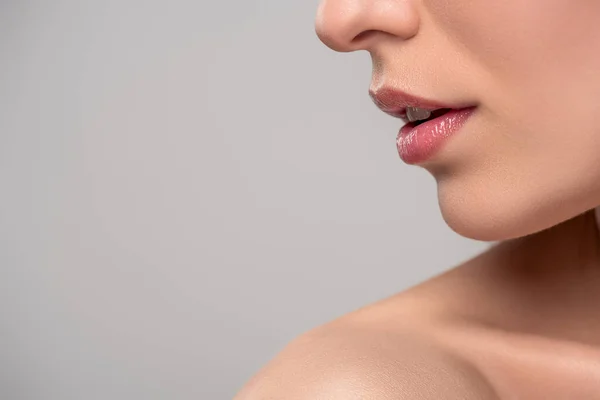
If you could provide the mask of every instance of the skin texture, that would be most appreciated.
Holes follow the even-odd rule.
[[[422,165],[436,178],[442,214],[449,226],[461,235],[482,240],[501,240],[533,233],[573,217],[600,204],[600,130],[597,119],[600,112],[600,3],[595,0],[512,0],[501,1],[479,0],[324,0],[319,7],[316,24],[317,33],[325,44],[338,51],[369,50],[373,60],[372,88],[390,86],[414,95],[446,103],[471,103],[479,105],[476,114],[435,158]]]
[[[600,322],[597,307],[600,302],[600,240],[593,213],[587,213],[536,234],[503,242],[461,265],[392,297],[360,309],[302,335],[291,343],[244,387],[234,400],[264,400],[279,399],[302,400],[406,399],[519,400],[600,400]]]
[[[600,400],[600,320],[597,309],[600,302],[600,234],[592,209],[600,204],[600,1],[595,0],[323,0],[317,12],[316,31],[324,44],[339,52],[367,50],[373,59],[372,92],[387,86],[440,103],[477,105],[474,116],[430,159],[418,165],[431,173],[438,183],[438,198],[444,219],[454,231],[469,238],[500,241],[486,252],[426,282],[299,336],[243,388],[236,400],[381,399],[573,399]]]

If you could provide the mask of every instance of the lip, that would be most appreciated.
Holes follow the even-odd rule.
[[[399,155],[402,160],[408,164],[417,164],[422,163],[433,157],[441,148],[448,139],[459,131],[473,113],[476,107],[469,107],[460,109],[453,109],[438,117],[423,123],[417,126],[413,123],[408,123],[401,128],[397,136],[396,142]]]
[[[420,98],[392,88],[382,88],[378,90],[369,90],[369,94],[376,105],[384,112],[395,117],[403,119],[406,124],[401,128],[397,136],[397,148],[401,159],[408,164],[417,164],[422,163],[433,157],[447,140],[459,131],[476,109],[474,104],[449,104]],[[406,112],[406,107],[417,107],[429,110],[448,109],[444,114],[418,125],[407,121]]]

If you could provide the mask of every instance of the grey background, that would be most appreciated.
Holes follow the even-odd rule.
[[[434,180],[423,170],[401,164],[393,144],[399,122],[378,112],[367,96],[371,67],[368,54],[335,54],[320,44],[312,26],[317,0],[158,1],[4,0],[0,4],[0,296],[0,397],[7,400],[184,399],[230,399],[245,381],[293,337],[332,318],[392,294],[452,266],[485,246],[459,237],[445,226],[438,211]]]

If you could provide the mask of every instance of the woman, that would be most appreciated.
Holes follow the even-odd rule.
[[[367,50],[373,58],[373,78],[369,93],[382,111],[408,121],[396,138],[400,156],[405,162],[427,169],[437,180],[439,202],[445,221],[459,234],[472,238],[499,242],[484,253],[458,267],[395,296],[352,313],[299,337],[246,385],[238,400],[394,399],[600,399],[600,237],[592,209],[600,204],[600,0],[324,0],[317,13],[316,32],[326,45],[340,52]]]

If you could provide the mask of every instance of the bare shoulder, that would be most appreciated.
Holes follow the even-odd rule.
[[[486,315],[485,304],[489,304],[490,280],[486,268],[487,256],[483,255],[460,266],[396,295],[355,311],[339,319],[302,335],[293,341],[243,388],[234,400],[404,400],[498,400],[493,387],[475,365],[459,352],[470,347],[470,336],[464,329],[464,321],[478,320],[480,315]],[[455,340],[459,331],[460,340]]]
[[[447,399],[476,400],[499,399],[483,377],[472,365],[447,351],[424,335],[419,335],[418,330],[389,329],[342,319],[311,331],[294,340],[244,387],[234,400],[324,400],[393,399],[430,400]]]

